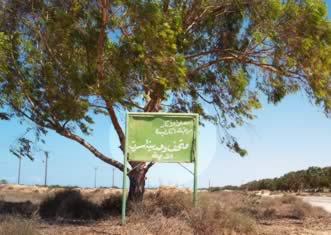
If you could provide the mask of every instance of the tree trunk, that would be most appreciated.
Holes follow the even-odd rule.
[[[145,188],[145,178],[146,172],[144,168],[140,169],[139,168],[137,169],[133,169],[128,176],[129,176],[130,181],[129,190],[128,200],[131,201],[142,201],[143,199]]]
[[[146,163],[132,162],[130,162],[130,164],[133,168],[129,174],[128,175],[128,176],[130,180],[129,191],[128,200],[131,201],[142,201],[143,199],[145,188],[146,174],[150,167],[154,164],[153,162],[149,163],[146,168]],[[146,112],[158,112],[160,108],[161,100],[159,93],[151,94],[148,93],[149,99],[147,103],[144,108],[145,113]]]

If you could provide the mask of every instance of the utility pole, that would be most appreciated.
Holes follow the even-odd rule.
[[[44,178],[45,176],[44,181],[44,186],[47,186],[47,181],[48,167],[48,161],[49,155],[47,154],[49,154],[46,150],[45,152],[45,174]]]
[[[209,178],[209,187],[208,187],[210,190],[211,186],[211,180]]]
[[[22,157],[18,157],[19,161],[18,172],[18,182],[17,180],[18,184],[20,184],[21,170],[21,163]]]
[[[96,189],[97,185],[97,178],[96,180],[97,176],[97,171],[98,167],[95,167],[94,170],[95,170],[94,179],[94,186]]]
[[[112,177],[112,188],[115,188],[115,169],[113,166]]]

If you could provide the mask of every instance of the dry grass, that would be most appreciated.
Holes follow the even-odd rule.
[[[51,225],[40,219],[35,223],[24,219],[19,219],[20,224],[16,228],[28,227],[20,231],[30,231],[29,229],[35,229],[35,225],[43,227],[41,233],[45,233],[44,227],[55,231],[60,230],[65,234],[94,234],[90,231],[99,228],[100,234],[104,231],[112,234],[153,235],[151,234],[164,235],[168,234],[175,235],[203,235],[208,234],[212,235],[257,234],[271,234],[261,232],[261,226],[267,222],[268,224],[277,223],[281,224],[285,221],[295,224],[310,221],[321,222],[320,218],[326,218],[330,215],[321,209],[313,207],[293,196],[276,197],[274,198],[257,196],[253,194],[242,192],[200,192],[199,197],[199,204],[197,208],[192,207],[192,193],[181,189],[161,189],[147,191],[144,201],[140,203],[128,204],[127,226],[120,226],[121,194],[114,193],[110,196],[102,189],[89,191],[81,194],[76,191],[54,191],[49,198],[42,202],[39,209],[40,214],[45,213],[44,218],[62,222]],[[86,224],[76,225],[62,224],[64,218],[74,220],[96,220],[97,226]],[[17,222],[13,221],[5,222],[0,220],[0,228],[4,227],[9,232],[10,225]],[[68,229],[77,233],[67,233]],[[20,234],[7,232],[4,234]],[[92,197],[92,193],[99,194]],[[92,213],[99,216],[91,216]]]
[[[158,214],[154,214],[149,220],[145,221],[144,222],[144,226],[148,232],[147,234],[167,235],[171,234],[180,235],[188,235],[193,234],[193,230],[188,223],[184,220],[177,217],[169,217],[171,218],[166,217],[160,213]]]
[[[208,234],[212,235],[227,234],[256,234],[256,222],[248,216],[244,214],[228,208],[223,208],[220,203],[207,195],[202,195],[200,201],[198,208],[192,208],[192,195],[182,192],[172,192],[160,190],[157,193],[148,195],[143,202],[129,207],[129,218],[131,223],[140,223],[148,221],[146,226],[152,234],[193,234],[200,235]]]
[[[299,220],[303,220],[309,218],[313,218],[317,219],[330,216],[329,214],[322,209],[317,207],[313,207],[307,203],[303,202],[301,199],[294,196],[289,195],[285,195],[281,197],[271,198],[259,198],[255,201],[250,201],[246,206],[242,206],[240,209],[242,212],[253,216],[258,220],[262,220],[281,219],[285,218]]]
[[[39,233],[36,228],[35,222],[31,220],[29,220],[19,217],[9,216],[11,217],[2,217],[0,220],[0,235],[38,235]]]

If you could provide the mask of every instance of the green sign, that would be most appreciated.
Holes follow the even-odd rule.
[[[127,143],[126,147],[127,153],[127,158],[129,161],[160,162],[193,162],[194,160],[196,149],[196,143],[198,120],[198,114],[159,113],[128,113],[127,120]]]
[[[194,170],[192,173],[194,177],[193,182],[193,200],[195,207],[197,204],[197,191],[198,185],[197,172],[198,168],[197,157],[197,132],[199,123],[197,114],[169,113],[127,113],[126,118],[126,133],[123,176],[122,199],[122,224],[125,224],[126,208],[126,182],[128,166],[128,161],[157,162],[173,162],[177,163],[190,162],[194,162]]]

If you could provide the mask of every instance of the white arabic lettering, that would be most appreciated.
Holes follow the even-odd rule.
[[[130,146],[128,146],[128,147],[131,152],[135,152],[141,149],[147,150],[149,152],[168,153],[178,152],[189,148],[189,144],[185,144],[181,138],[179,141],[179,143],[178,144],[175,140],[172,145],[169,145],[167,146],[163,144],[158,145],[152,144],[151,140],[147,139],[146,139],[144,144],[140,145],[137,145],[135,141],[132,141]]]

